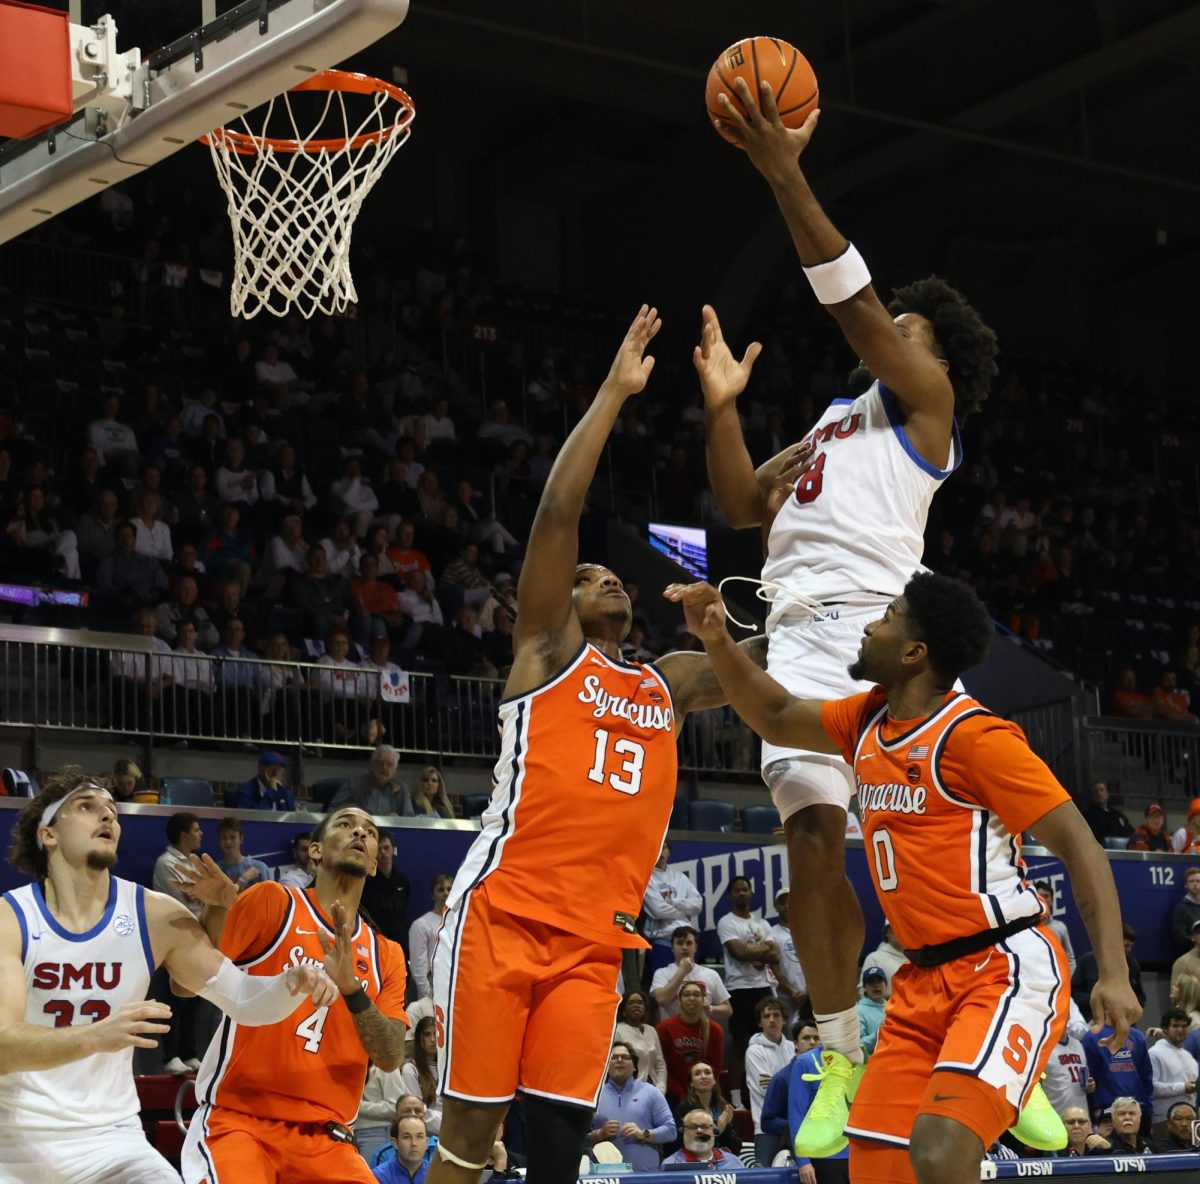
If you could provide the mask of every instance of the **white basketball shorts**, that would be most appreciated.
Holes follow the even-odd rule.
[[[81,1134],[63,1131],[22,1130],[19,1115],[11,1115],[0,1129],[0,1183],[5,1184],[180,1184],[180,1176],[147,1140],[139,1122],[112,1126]]]

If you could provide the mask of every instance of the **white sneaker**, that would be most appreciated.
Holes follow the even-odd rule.
[[[187,1067],[188,1071],[194,1073],[198,1072],[201,1066],[200,1058],[192,1057],[183,1062]]]
[[[163,1066],[164,1072],[172,1075],[179,1076],[187,1075],[191,1071],[188,1065],[177,1056],[167,1061]]]

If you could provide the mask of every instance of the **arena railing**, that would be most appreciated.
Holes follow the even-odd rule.
[[[300,745],[319,750],[366,750],[382,740],[406,753],[493,760],[499,755],[498,708],[503,692],[503,680],[417,671],[386,677],[370,666],[340,668],[315,661],[270,661],[256,657],[222,658],[155,649],[149,637],[12,625],[0,627],[0,725],[46,732],[135,737],[152,746],[242,743],[264,746]],[[681,765],[699,773],[756,773],[758,743],[727,708],[689,716],[680,741]]]
[[[1163,805],[1172,824],[1181,822],[1190,798],[1200,793],[1200,727],[1195,725],[1147,724],[1115,717],[1086,717],[1080,725],[1086,751],[1088,781],[1103,780],[1127,802],[1131,799],[1159,802]]]

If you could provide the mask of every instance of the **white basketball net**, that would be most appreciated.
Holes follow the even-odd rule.
[[[366,93],[316,85],[337,71],[310,79],[305,91],[325,91],[319,116],[307,132],[300,131],[289,91],[265,105],[259,131],[252,130],[245,115],[231,128],[220,128],[206,138],[227,203],[233,233],[234,263],[230,303],[232,315],[249,319],[264,311],[282,317],[293,309],[307,318],[317,313],[338,315],[358,300],[349,265],[353,224],[371,188],[410,133],[415,110],[406,93],[384,82]],[[278,140],[266,134],[278,106],[291,128],[291,140]]]

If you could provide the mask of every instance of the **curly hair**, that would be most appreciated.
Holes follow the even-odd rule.
[[[993,633],[993,625],[987,609],[973,589],[961,581],[937,573],[918,573],[911,578],[904,589],[905,615],[915,631],[917,638],[926,644],[930,668],[948,687],[964,671],[981,663],[986,655]]]
[[[110,789],[109,778],[90,776],[78,765],[68,765],[61,768],[44,782],[40,792],[21,811],[13,827],[8,858],[9,863],[23,874],[41,883],[48,876],[48,856],[46,851],[38,846],[37,835],[42,814],[48,806],[66,797],[85,783]]]
[[[894,290],[888,309],[895,316],[906,312],[920,314],[931,323],[937,348],[948,364],[948,376],[955,394],[955,412],[961,418],[979,410],[987,399],[992,381],[998,372],[996,335],[982,320],[978,313],[957,290],[936,275]]]

